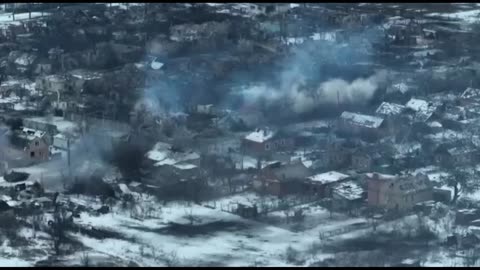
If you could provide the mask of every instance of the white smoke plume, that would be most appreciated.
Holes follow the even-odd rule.
[[[287,104],[294,113],[307,113],[324,104],[364,104],[372,99],[375,93],[386,80],[388,75],[386,71],[380,71],[367,78],[358,78],[351,82],[348,82],[342,79],[331,79],[320,84],[317,88],[309,89],[305,86],[305,80],[302,75],[297,77],[289,76],[285,77],[280,88],[275,88],[265,85],[259,85],[246,88],[238,93],[240,94],[247,105],[253,105],[262,103],[268,106],[281,102]]]
[[[260,102],[264,102],[268,105],[271,105],[279,101],[279,100],[285,96],[279,91],[265,84],[260,84],[262,85],[257,85],[245,88],[240,91],[239,95],[241,95],[245,103],[249,105],[255,104]]]
[[[356,103],[364,103],[370,101],[377,90],[387,79],[387,71],[380,71],[367,78],[360,78],[349,83],[341,79],[335,79],[322,83],[317,90],[319,97],[319,103],[349,103],[351,104]]]

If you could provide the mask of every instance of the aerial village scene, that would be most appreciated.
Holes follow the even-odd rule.
[[[3,3],[0,7],[0,266],[161,266],[168,267],[245,266],[254,267],[283,266],[323,267],[346,266],[480,266],[480,41],[480,3],[153,3]]]

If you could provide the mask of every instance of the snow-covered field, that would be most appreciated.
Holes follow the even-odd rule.
[[[143,209],[151,209],[151,217],[138,219],[131,217],[131,211],[114,207],[114,213],[97,216],[84,212],[74,223],[104,229],[120,233],[124,239],[96,239],[77,233],[72,235],[90,249],[88,254],[97,254],[121,259],[126,262],[131,261],[143,266],[161,266],[167,263],[161,258],[168,258],[173,251],[178,257],[179,264],[193,266],[197,265],[236,266],[246,266],[256,264],[261,264],[271,266],[287,266],[292,264],[286,262],[284,255],[288,245],[298,250],[305,256],[306,250],[314,243],[318,242],[319,231],[327,231],[340,228],[359,221],[359,219],[337,218],[330,219],[326,210],[320,207],[315,207],[306,212],[306,218],[311,220],[312,228],[297,233],[261,222],[245,219],[235,215],[221,211],[218,207],[213,209],[197,205],[189,205],[178,203],[173,203],[162,205],[149,197],[143,197]],[[193,227],[187,229],[191,223],[190,216],[194,218]],[[281,216],[280,212],[273,212],[272,217]],[[328,257],[328,254],[319,254],[319,258]],[[141,213],[142,209],[137,208],[136,213]],[[76,203],[80,202],[83,198],[77,198]],[[356,233],[349,233],[353,238]],[[84,204],[92,204],[88,200]]]

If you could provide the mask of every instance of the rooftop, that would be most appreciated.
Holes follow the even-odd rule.
[[[299,180],[299,179],[303,180],[307,178],[311,173],[309,169],[303,164],[303,162],[297,160],[286,164],[278,163],[277,161],[276,166],[272,164],[268,167],[264,168],[267,170],[271,170],[278,180],[291,180],[295,179]]]
[[[186,163],[188,164],[174,164],[173,166],[181,170],[187,170],[192,169],[197,167],[196,165],[190,164]]]
[[[465,99],[476,98],[480,97],[480,89],[476,88],[474,88],[468,87],[462,94],[460,97]]]
[[[275,134],[272,130],[266,129],[257,129],[257,130],[247,135],[245,138],[247,140],[253,141],[258,143],[262,143],[272,138]]]
[[[410,109],[416,112],[414,119],[416,121],[424,122],[428,120],[433,114],[437,108],[439,104],[438,102],[429,102],[425,101],[425,100],[412,98],[407,102],[405,106]]]
[[[50,124],[56,126],[57,130],[60,132],[67,132],[67,133],[73,130],[77,127],[77,124],[71,121],[66,120],[62,117],[52,116],[54,117],[33,117],[24,119],[24,121],[31,121],[39,123],[48,124]]]
[[[405,106],[408,108],[409,108],[416,112],[420,111],[424,111],[428,109],[429,105],[429,104],[427,101],[419,99],[412,98],[407,102]]]
[[[101,79],[102,77],[100,73],[96,72],[94,72],[82,69],[78,69],[70,72],[70,75],[78,79],[88,80]]]
[[[56,74],[51,74],[53,75],[48,75],[43,78],[46,80],[52,82],[64,82],[66,80],[64,76]]]
[[[355,125],[364,126],[370,128],[376,128],[380,127],[384,120],[383,118],[355,113],[345,111],[341,114],[340,118],[351,123]]]
[[[348,178],[349,176],[345,174],[343,174],[339,172],[333,171],[329,171],[331,172],[321,173],[307,178],[312,181],[321,183],[322,184],[326,184],[335,182]]]
[[[333,190],[335,194],[340,196],[348,200],[354,200],[361,199],[365,191],[364,190],[359,184],[353,181],[346,181],[348,182],[344,182],[336,184]]]
[[[171,151],[171,144],[160,142],[155,145],[153,149],[147,152],[147,156],[150,160],[155,161],[154,167],[155,166],[169,165],[173,165],[180,169],[190,169],[195,165],[188,164],[189,166],[186,164],[177,164],[179,163],[194,160],[201,158],[199,154],[195,152],[175,152]]]
[[[33,129],[23,127],[21,134],[19,134],[19,137],[26,139],[30,141],[36,138],[40,138],[44,136],[46,132]]]
[[[377,114],[388,115],[396,115],[401,113],[405,110],[405,106],[393,103],[383,102],[382,103],[377,109],[376,112]]]
[[[398,177],[395,175],[383,174],[374,172],[372,173],[366,173],[365,175],[370,178],[374,178],[375,175],[377,175],[379,179],[393,179]]]

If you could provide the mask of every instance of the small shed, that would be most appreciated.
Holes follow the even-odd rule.
[[[325,173],[317,174],[307,178],[307,183],[310,187],[310,191],[320,196],[331,196],[331,188],[337,183],[341,181],[347,181],[350,176],[339,172],[334,171],[330,171]]]
[[[332,189],[332,197],[335,203],[334,204],[336,209],[350,210],[361,206],[365,198],[366,193],[365,189],[356,182],[350,180],[350,181],[338,183]]]
[[[242,217],[247,218],[256,218],[258,215],[258,210],[256,205],[251,206],[238,203],[235,212]]]

